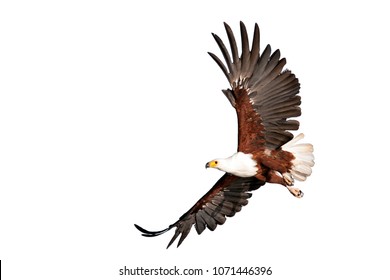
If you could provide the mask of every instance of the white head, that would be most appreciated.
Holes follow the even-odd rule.
[[[222,171],[241,177],[251,177],[256,175],[258,169],[257,166],[257,162],[252,158],[252,154],[245,154],[241,152],[238,152],[227,158],[223,158],[215,159],[206,163],[206,168],[215,168]]]
[[[226,171],[226,161],[229,159],[217,158],[219,159],[215,159],[206,163],[205,167],[208,168],[214,168],[219,170],[227,172]]]

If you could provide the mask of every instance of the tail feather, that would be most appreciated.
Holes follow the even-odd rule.
[[[308,143],[301,143],[297,144],[298,141],[304,138],[304,134],[301,133],[288,142],[282,146],[282,149],[289,152],[293,154],[295,158],[292,161],[292,167],[290,172],[293,178],[300,181],[305,181],[307,177],[311,175],[312,171],[311,167],[313,167],[314,163],[313,146]]]

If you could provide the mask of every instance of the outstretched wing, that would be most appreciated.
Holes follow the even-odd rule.
[[[301,100],[298,95],[300,87],[298,80],[289,70],[282,70],[286,63],[286,58],[280,59],[280,51],[278,50],[271,54],[271,48],[268,44],[260,56],[260,32],[257,23],[255,27],[251,51],[249,47],[248,36],[245,25],[240,21],[242,52],[239,58],[236,41],[230,26],[225,23],[225,27],[229,41],[232,58],[221,39],[217,35],[212,34],[222,52],[226,65],[214,54],[209,53],[223,71],[232,88],[223,91],[237,112],[239,129],[239,140],[238,151],[249,152],[255,147],[259,148],[264,147],[276,149],[292,139],[293,135],[287,130],[297,130],[299,126],[299,121],[288,119],[300,116],[301,112],[300,106]]]
[[[225,224],[226,217],[231,217],[241,210],[242,206],[245,206],[252,194],[249,192],[257,189],[266,183],[254,178],[241,178],[226,173],[216,183],[204,196],[195,203],[195,205],[179,218],[179,220],[165,229],[160,231],[148,231],[137,225],[134,226],[143,233],[141,235],[148,237],[154,237],[163,234],[176,226],[176,232],[168,244],[167,248],[180,236],[177,247],[181,244],[188,235],[193,225],[195,225],[195,229],[199,235],[207,228],[212,231],[219,225]]]

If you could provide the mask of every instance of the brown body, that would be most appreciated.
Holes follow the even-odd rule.
[[[252,154],[254,159],[257,163],[258,173],[255,178],[265,182],[281,184],[285,186],[288,185],[280,175],[287,172],[291,167],[294,156],[292,153],[285,151],[280,148],[274,149],[270,149],[265,146],[264,127],[260,116],[253,108],[251,104],[247,90],[239,87],[235,92],[236,99],[235,106],[237,114],[238,124],[238,151],[248,154]]]
[[[290,153],[280,149],[278,150],[274,150],[270,151],[270,155],[265,154],[264,152],[260,152],[254,153],[253,158],[257,161],[259,170],[256,176],[257,179],[265,181],[269,183],[273,183],[280,184],[286,186],[288,185],[280,175],[289,171],[292,165],[291,162],[295,157]]]

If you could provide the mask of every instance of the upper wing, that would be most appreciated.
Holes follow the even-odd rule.
[[[168,245],[167,248],[172,244],[179,235],[181,235],[177,246],[180,246],[189,233],[194,224],[198,234],[200,234],[204,231],[206,227],[212,231],[217,227],[215,226],[224,224],[226,217],[231,217],[241,210],[242,206],[245,206],[248,202],[247,200],[252,196],[249,192],[257,189],[266,183],[254,178],[241,178],[226,173],[216,183],[203,197],[196,202],[194,206],[179,218],[179,220],[165,229],[160,231],[148,231],[137,225],[134,226],[144,234],[141,235],[148,237],[152,237],[160,235],[175,227],[176,227],[175,233]]]
[[[299,106],[301,102],[300,96],[298,96],[300,85],[297,78],[288,70],[282,70],[287,60],[284,58],[280,59],[280,51],[278,50],[271,54],[271,47],[267,45],[260,57],[260,32],[257,23],[255,27],[251,51],[249,47],[248,36],[245,25],[240,21],[242,53],[239,58],[236,41],[231,28],[225,22],[225,27],[229,41],[232,58],[223,42],[217,35],[213,35],[223,55],[226,65],[214,54],[209,53],[222,70],[230,83],[232,89],[222,90],[237,111],[239,126],[239,151],[250,151],[252,146],[276,149],[292,139],[293,135],[286,130],[298,130],[299,122],[295,120],[289,120],[289,118],[300,116],[301,110]]]

